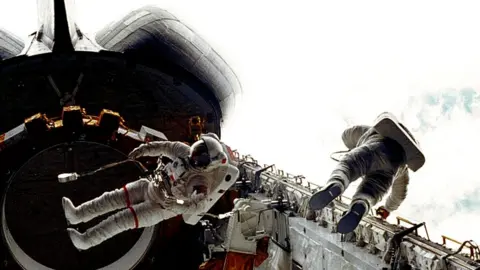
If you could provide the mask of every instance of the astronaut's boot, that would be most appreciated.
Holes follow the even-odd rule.
[[[330,203],[336,198],[342,194],[345,189],[343,184],[339,181],[337,180],[333,180],[324,187],[319,191],[312,195],[309,201],[309,208],[312,210],[320,210],[322,209]]]
[[[67,222],[69,225],[72,224],[77,224],[83,222],[78,218],[77,214],[77,210],[76,208],[73,204],[70,199],[66,197],[62,197],[62,204]]]
[[[67,231],[72,242],[75,247],[79,250],[84,250],[89,248],[91,246],[86,245],[85,242],[85,235],[79,232],[75,229],[71,228],[67,228]]]
[[[114,236],[124,231],[138,227],[138,221],[133,214],[130,209],[126,209],[119,212],[114,215],[110,216],[95,226],[86,230],[83,234],[74,229],[70,228],[67,229],[72,242],[75,247],[79,250],[85,250],[97,245]]]
[[[370,208],[369,204],[366,200],[358,199],[353,201],[352,202],[350,208],[343,216],[338,223],[337,228],[337,232],[344,234],[354,231],[360,222],[363,217],[367,214]]]

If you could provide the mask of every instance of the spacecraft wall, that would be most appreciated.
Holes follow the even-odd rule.
[[[133,11],[120,20],[107,26],[96,34],[96,40],[99,45],[108,50],[119,52],[127,52],[135,56],[135,61],[153,61],[159,63],[167,61],[181,68],[194,76],[204,85],[203,89],[197,89],[198,93],[212,105],[217,113],[216,119],[220,122],[225,121],[233,111],[236,101],[241,93],[241,86],[234,72],[215,50],[210,47],[203,39],[174,16],[168,12],[159,8],[147,6]]]
[[[0,60],[4,60],[15,56],[21,53],[25,45],[21,38],[18,37],[6,30],[0,28]]]

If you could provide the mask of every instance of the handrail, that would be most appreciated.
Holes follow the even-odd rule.
[[[447,240],[456,244],[461,245],[461,248],[468,248],[470,251],[470,258],[472,259],[476,259],[475,252],[475,247],[469,242],[467,242],[463,243],[457,240],[452,238],[445,235],[441,235],[442,239],[442,245],[445,246],[446,246],[447,242]]]
[[[415,223],[407,219],[400,216],[398,216],[396,217],[397,223],[397,225],[401,225],[401,222],[403,222],[413,226],[419,223]],[[430,242],[430,239],[426,224],[426,223],[423,224],[427,238]],[[417,228],[414,232],[416,233],[414,234],[418,236],[418,231]]]
[[[294,175],[286,173],[282,170],[276,169],[274,165],[273,167],[264,172],[268,179],[276,180],[281,182],[290,188],[293,188],[299,191],[308,196],[310,196],[317,190],[322,186],[318,185],[309,181],[304,177],[302,175],[302,181],[297,182]],[[268,165],[263,166],[259,165],[258,161],[252,158],[251,155],[244,155],[238,154],[240,159],[247,160],[247,159],[252,160],[255,165],[261,168],[264,168]],[[373,216],[367,219],[371,221],[377,226],[379,226],[384,229],[385,227],[384,223],[375,221],[376,220]],[[404,222],[413,225],[413,222],[403,217],[399,216],[397,218],[397,226],[400,222]],[[431,248],[435,248],[435,243],[431,242],[428,231],[425,225],[426,238],[430,242]],[[343,204],[345,200],[347,201],[352,199],[342,195],[336,199]],[[449,240],[453,242],[458,244],[458,241],[447,237],[442,236],[443,241]],[[474,255],[474,247],[472,247],[470,253]],[[421,243],[414,239],[411,240],[418,244],[423,244]],[[390,225],[395,226],[395,225],[388,222],[385,222]],[[252,165],[250,169],[254,169]],[[425,243],[422,245],[425,246]]]

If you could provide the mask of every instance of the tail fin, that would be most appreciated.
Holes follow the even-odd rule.
[[[36,36],[43,41],[42,42],[54,52],[74,52],[74,45],[72,41],[76,33],[75,17],[74,10],[74,0],[37,0],[38,28],[39,34]]]

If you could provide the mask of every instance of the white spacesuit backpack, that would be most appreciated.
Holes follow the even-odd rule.
[[[378,116],[376,122],[374,126],[375,130],[380,134],[385,137],[391,138],[400,144],[403,148],[405,152],[408,166],[411,170],[415,172],[423,166],[425,162],[425,157],[418,144],[406,128],[398,121],[394,115],[388,112],[384,112]]]

